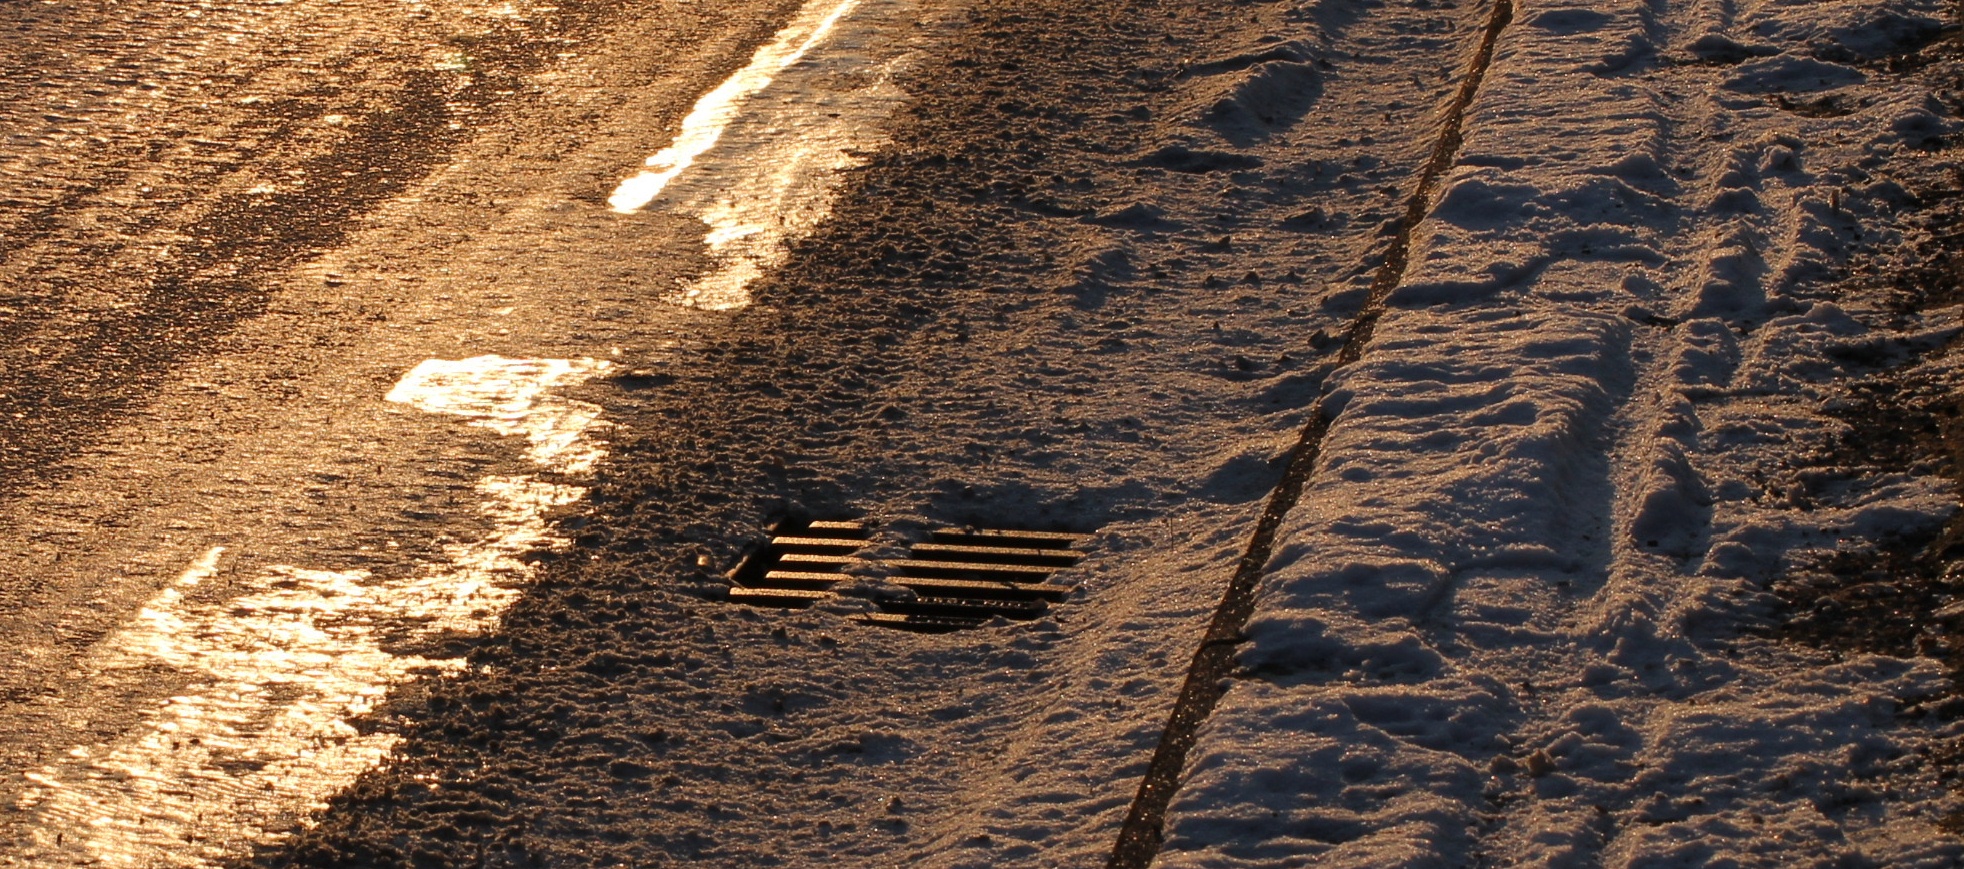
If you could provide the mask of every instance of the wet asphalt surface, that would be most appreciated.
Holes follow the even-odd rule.
[[[118,413],[144,401],[174,366],[211,350],[215,338],[266,309],[282,272],[343,242],[356,222],[443,163],[476,125],[511,101],[520,82],[619,11],[617,3],[568,4],[543,17],[497,16],[464,7],[387,4],[177,4],[18,3],[5,7],[10,49],[0,71],[0,127],[6,137],[0,217],[6,317],[0,337],[0,472],[10,492],[53,473]]]
[[[35,4],[0,7],[11,47],[0,75],[0,290],[5,296],[0,362],[1,548],[0,629],[9,651],[0,677],[2,798],[13,806],[28,770],[72,746],[98,743],[138,722],[147,706],[187,687],[181,675],[162,672],[84,679],[95,648],[213,545],[226,547],[226,576],[209,593],[222,598],[271,565],[300,564],[406,577],[487,530],[476,480],[525,468],[508,442],[446,421],[390,411],[379,400],[406,371],[428,357],[583,355],[651,351],[688,323],[688,312],[629,307],[647,294],[609,281],[593,261],[656,255],[635,277],[663,285],[694,264],[696,241],[665,218],[603,218],[605,189],[782,20],[787,4],[652,7],[376,4]],[[385,637],[395,654],[457,654],[459,637],[419,649]],[[531,240],[556,233],[574,244],[542,253]],[[26,816],[5,818],[10,841]]]

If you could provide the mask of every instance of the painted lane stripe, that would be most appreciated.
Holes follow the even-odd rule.
[[[395,748],[395,735],[361,733],[351,724],[405,679],[460,669],[463,659],[397,654],[387,648],[446,635],[479,634],[494,627],[532,572],[523,555],[559,544],[546,522],[548,512],[584,496],[584,488],[521,475],[484,477],[476,487],[492,529],[476,541],[445,546],[445,560],[398,578],[276,565],[242,582],[247,591],[231,597],[200,593],[219,572],[225,549],[214,546],[144,607],[134,620],[101,645],[84,678],[94,681],[189,683],[145,712],[141,723],[104,743],[74,747],[66,758],[31,771],[18,807],[32,813],[30,846],[12,865],[67,863],[133,867],[201,867],[215,865],[287,834]],[[430,360],[416,367],[388,394],[390,400],[527,440],[527,456],[544,474],[578,474],[605,454],[593,436],[604,425],[597,406],[552,394],[606,371],[608,362],[486,357],[460,361]]]

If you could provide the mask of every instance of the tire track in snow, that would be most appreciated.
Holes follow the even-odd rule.
[[[522,78],[547,67],[569,40],[586,40],[614,6],[594,4],[446,6],[440,11],[383,3],[214,4],[163,0],[106,6],[9,5],[0,16],[11,49],[0,68],[0,265],[0,491],[15,495],[100,438],[121,414],[140,407],[174,367],[207,355],[213,342],[266,310],[269,289],[287,269],[346,239],[360,221],[443,165],[472,125],[501,110]],[[470,73],[430,62],[450,35],[479,29]],[[311,65],[334,75],[299,72]]]
[[[1283,477],[1271,496],[1195,655],[1175,707],[1120,831],[1108,869],[1142,869],[1152,862],[1163,840],[1163,820],[1199,731],[1223,696],[1243,630],[1254,609],[1256,587],[1273,552],[1281,522],[1296,505],[1315,468],[1332,419],[1320,408],[1311,418],[1292,451]],[[1495,0],[1460,86],[1447,106],[1439,137],[1422,169],[1392,242],[1372,282],[1366,302],[1344,333],[1344,342],[1330,371],[1349,366],[1362,357],[1386,308],[1386,302],[1407,269],[1414,233],[1430,208],[1441,179],[1461,147],[1464,118],[1490,67],[1495,45],[1514,16],[1513,0]]]
[[[1617,104],[1616,116],[1580,108],[1562,130],[1597,124],[1588,150],[1561,161],[1580,174],[1611,165],[1637,207],[1663,215],[1625,244],[1655,252],[1650,269],[1632,269],[1624,291],[1639,302],[1621,316],[1644,326],[1627,339],[1629,389],[1607,416],[1599,569],[1575,572],[1576,586],[1548,595],[1538,623],[1564,643],[1521,654],[1468,651],[1474,670],[1522,688],[1507,699],[1507,752],[1494,759],[1477,854],[1527,861],[1549,857],[1630,863],[1699,840],[1726,840],[1706,856],[1782,851],[1784,863],[1840,848],[1888,853],[1889,823],[1848,823],[1836,813],[1863,799],[1849,783],[1877,775],[1887,719],[1862,709],[1869,697],[1896,696],[1921,676],[1865,662],[1829,667],[1738,641],[1741,626],[1750,635],[1762,579],[1805,564],[1796,539],[1908,522],[1914,487],[1886,480],[1840,481],[1872,504],[1810,503],[1805,488],[1754,496],[1769,455],[1802,453],[1828,434],[1817,409],[1831,385],[1824,373],[1844,367],[1826,347],[1865,333],[1841,308],[1858,311],[1868,303],[1834,280],[1852,216],[1822,182],[1839,174],[1835,121],[1751,113],[1754,93],[1781,87],[1770,73],[1792,57],[1750,64],[1724,54],[1737,17],[1765,24],[1769,4],[1701,4],[1664,15],[1656,7],[1634,3],[1588,30],[1578,16],[1570,26],[1595,37],[1624,36],[1623,67],[1597,73],[1571,102]],[[1543,56],[1569,57],[1556,27],[1508,54],[1517,71]],[[1499,599],[1491,587],[1460,593],[1459,631]],[[1860,744],[1807,799],[1814,757]],[[1543,306],[1575,278],[1541,276],[1534,291]],[[1444,646],[1454,630],[1449,617],[1432,620]],[[1581,672],[1579,689],[1542,673]],[[1890,134],[1860,133],[1872,153]],[[1705,61],[1688,65],[1652,61],[1654,55]],[[1522,124],[1515,138],[1547,140]],[[1882,524],[1875,503],[1900,512]],[[1774,438],[1788,441],[1780,452],[1763,449]],[[1488,190],[1514,179],[1488,176]],[[1810,833],[1772,845],[1796,828]],[[1510,105],[1497,87],[1491,105]]]
[[[1653,5],[1553,2],[1521,9],[1467,118],[1465,139],[1364,358],[1338,376],[1322,467],[1279,532],[1230,685],[1196,740],[1166,820],[1158,866],[1245,865],[1285,854],[1335,866],[1722,862],[1955,866],[1955,848],[1928,826],[1929,793],[1906,758],[1916,726],[1892,720],[1891,704],[1928,696],[1936,668],[1904,659],[1824,660],[1750,637],[1767,586],[1825,536],[1864,537],[1951,509],[1927,484],[1862,477],[1827,481],[1820,507],[1762,496],[1755,472],[1803,455],[1852,341],[1887,342],[1842,308],[1871,301],[1832,280],[1838,247],[1833,195],[1816,185],[1878,162],[1935,125],[1919,94],[1894,88],[1868,120],[1800,120],[1777,113],[1778,93],[1860,80],[1858,71],[1794,57],[1810,48],[1793,39],[1778,58],[1719,66],[1673,62],[1725,41],[1718,33],[1669,52]],[[1769,5],[1748,11],[1763,21],[1796,15]]]

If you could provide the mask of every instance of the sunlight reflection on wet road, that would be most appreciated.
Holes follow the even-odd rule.
[[[464,667],[444,639],[491,631],[529,577],[526,553],[559,545],[545,517],[586,494],[563,479],[588,473],[605,454],[600,407],[556,394],[608,369],[600,360],[481,358],[425,361],[406,374],[385,397],[390,403],[448,416],[522,441],[537,474],[484,477],[475,486],[489,531],[471,542],[444,545],[442,560],[395,577],[325,565],[282,565],[229,576],[226,549],[215,546],[97,648],[78,682],[170,685],[176,693],[143,709],[133,727],[33,769],[18,800],[28,841],[0,865],[212,866],[283,838],[394,749],[396,735],[362,732],[353,724],[405,680]],[[887,142],[883,127],[905,98],[892,79],[922,44],[919,0],[812,0],[753,57],[749,65],[698,101],[677,138],[616,190],[608,205],[622,213],[655,208],[701,219],[714,266],[667,297],[670,302],[711,311],[748,306],[748,285],[784,261],[787,243],[807,235],[828,215],[842,175]]]
[[[148,712],[142,723],[106,743],[74,747],[66,760],[33,771],[19,807],[35,812],[34,849],[19,866],[72,861],[114,866],[205,866],[281,836],[394,748],[394,735],[360,732],[350,724],[405,678],[460,668],[463,659],[400,653],[397,649],[431,647],[446,636],[479,634],[495,626],[530,572],[525,553],[560,543],[548,532],[546,514],[583,496],[585,489],[528,476],[486,476],[476,486],[492,530],[473,542],[445,546],[446,561],[398,578],[278,565],[246,581],[244,595],[207,597],[199,592],[221,573],[222,548],[211,549],[141,611],[136,620],[106,642],[89,678],[189,680],[189,685]],[[528,440],[527,456],[546,474],[582,474],[605,453],[592,436],[603,425],[597,406],[552,394],[607,370],[606,361],[481,357],[460,361],[430,360],[414,368],[388,395],[389,400]]]
[[[621,183],[608,203],[623,214],[653,207],[693,216],[709,226],[704,242],[719,265],[681,289],[675,301],[708,310],[729,310],[749,304],[748,285],[784,260],[786,242],[808,235],[829,212],[842,172],[862,164],[885,141],[884,125],[906,96],[891,82],[896,69],[912,57],[902,24],[913,20],[919,6],[909,0],[814,0],[754,56],[750,64],[698,101],[673,144],[648,159],[646,169]],[[717,159],[697,161],[715,149]]]
[[[840,18],[851,12],[859,0],[820,0],[801,9],[798,17],[777,33],[773,41],[759,49],[749,64],[698,101],[691,113],[683,119],[682,130],[673,143],[645,161],[648,169],[622,183],[608,201],[617,211],[632,212],[648,205],[670,183],[716,143],[739,116],[746,102],[772,83],[774,78],[802,59],[815,46],[827,38]]]

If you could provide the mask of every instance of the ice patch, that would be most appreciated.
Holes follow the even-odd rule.
[[[505,435],[524,437],[530,445],[527,455],[534,462],[562,473],[585,473],[604,453],[604,447],[591,439],[592,430],[601,425],[599,406],[554,395],[553,390],[583,382],[610,368],[612,363],[597,360],[515,359],[489,355],[463,360],[428,359],[407,373],[384,399],[428,412],[466,417],[473,424]]]

